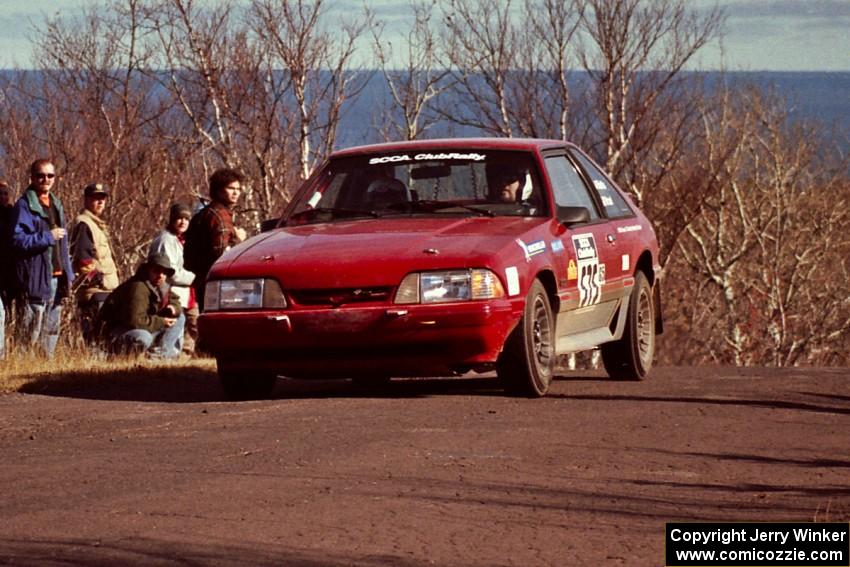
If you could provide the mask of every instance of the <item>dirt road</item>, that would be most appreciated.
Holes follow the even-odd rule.
[[[77,565],[293,564],[298,565],[661,565],[665,521],[850,520],[850,369],[745,370],[729,368],[659,368],[645,383],[616,383],[593,373],[579,373],[558,379],[549,398],[534,400],[504,398],[490,379],[395,381],[378,394],[359,391],[347,383],[281,382],[273,400],[242,403],[223,402],[212,372],[199,371],[166,381],[137,372],[108,384],[81,375],[34,383],[25,392],[0,396],[0,564]]]

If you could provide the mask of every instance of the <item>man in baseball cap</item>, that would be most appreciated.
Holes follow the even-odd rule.
[[[176,272],[165,254],[152,254],[139,268],[134,276],[119,286],[107,299],[101,311],[101,318],[110,351],[114,353],[133,354],[145,354],[154,358],[177,358],[180,354],[179,344],[183,334],[185,320],[178,297],[171,291],[166,280]]]
[[[107,187],[101,183],[89,183],[84,189],[84,198],[92,197],[96,195],[106,197],[109,195]]]
[[[90,183],[83,188],[84,208],[76,217],[76,222],[71,235],[71,249],[72,265],[77,276],[74,287],[83,338],[90,343],[95,339],[95,319],[99,310],[106,298],[119,285],[119,276],[117,266],[113,258],[112,243],[108,224],[103,216],[109,194],[106,186],[100,183]]]

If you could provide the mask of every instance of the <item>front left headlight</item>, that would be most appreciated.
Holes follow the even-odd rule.
[[[207,282],[205,289],[204,311],[231,310],[249,310],[254,309],[285,308],[287,304],[279,284],[276,280],[268,278],[251,279],[216,280]]]
[[[396,293],[395,304],[440,303],[499,298],[504,297],[504,290],[498,278],[492,271],[485,269],[465,269],[414,273],[408,274],[403,280]]]

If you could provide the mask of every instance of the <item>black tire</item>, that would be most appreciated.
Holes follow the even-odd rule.
[[[530,397],[541,397],[546,394],[552,381],[555,358],[555,345],[554,320],[548,296],[544,287],[539,280],[535,280],[527,296],[523,317],[507,339],[505,346],[497,362],[497,374],[508,394]]]
[[[223,368],[219,365],[218,373],[221,385],[227,398],[236,401],[263,399],[268,398],[274,390],[277,378],[276,374],[266,373],[258,373],[248,370],[239,370],[231,368]]]
[[[645,379],[652,366],[655,350],[655,318],[652,291],[644,272],[637,272],[629,303],[624,332],[620,340],[601,345],[601,353],[604,366],[610,377],[619,380],[639,381]]]

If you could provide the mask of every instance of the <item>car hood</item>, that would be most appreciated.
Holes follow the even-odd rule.
[[[421,218],[371,219],[281,228],[258,236],[229,251],[216,264],[210,274],[210,278],[262,276],[276,277],[286,289],[319,289],[370,286],[395,286],[408,272],[424,270],[478,267],[494,267],[494,260],[507,247],[509,255],[519,258],[523,252],[516,240],[535,228],[550,221],[540,218],[498,217],[472,217],[447,219]]]

